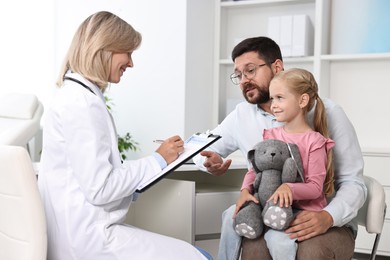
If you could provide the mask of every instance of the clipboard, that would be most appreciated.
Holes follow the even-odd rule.
[[[148,188],[152,186],[159,181],[168,174],[174,171],[179,167],[185,163],[206,148],[222,137],[220,135],[216,135],[209,133],[195,133],[184,142],[184,150],[176,160],[171,163],[160,172],[153,177],[147,180],[144,180],[138,187],[136,191],[141,193],[148,189]]]

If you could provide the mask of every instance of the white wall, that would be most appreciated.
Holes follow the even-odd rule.
[[[50,99],[51,93],[54,87],[54,29],[54,1],[50,0],[38,0],[34,1],[24,0],[16,0],[14,1],[1,1],[0,6],[2,13],[0,16],[0,30],[1,34],[0,47],[1,50],[0,67],[1,82],[0,87],[0,95],[6,93],[33,93],[37,95],[42,102],[46,102]]]

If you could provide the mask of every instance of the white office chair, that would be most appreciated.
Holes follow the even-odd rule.
[[[26,149],[18,146],[12,146],[0,145],[0,245],[0,259],[13,260],[42,260],[46,259],[47,247],[47,240],[46,223],[43,205],[41,199],[38,189],[36,177],[30,157]]]
[[[43,106],[36,96],[32,94],[24,94],[8,93],[0,96],[0,144],[22,146],[29,149],[28,142],[36,135],[40,128],[40,121],[43,114]]]
[[[371,260],[374,260],[376,256],[376,253],[384,223],[385,216],[386,210],[385,197],[385,193],[382,185],[378,181],[371,177],[367,176],[363,176],[365,184],[367,187],[367,198],[365,203],[362,208],[358,212],[356,219],[358,224],[365,227],[368,233],[376,234],[374,243],[370,257]]]

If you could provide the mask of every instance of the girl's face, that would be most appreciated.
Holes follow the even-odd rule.
[[[275,115],[277,122],[283,122],[287,123],[292,121],[299,116],[303,114],[303,111],[301,107],[301,96],[291,92],[287,86],[285,81],[279,79],[271,81],[270,87],[271,109],[272,113]]]
[[[113,53],[112,58],[110,73],[109,79],[108,81],[112,83],[119,83],[121,77],[126,70],[127,67],[133,67],[133,63],[131,55],[132,55],[132,51],[128,53]]]

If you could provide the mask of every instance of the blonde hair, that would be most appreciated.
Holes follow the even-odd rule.
[[[110,73],[111,61],[113,53],[122,53],[131,52],[138,48],[142,40],[141,34],[135,30],[132,26],[125,21],[114,14],[106,11],[101,11],[89,16],[79,27],[74,36],[65,59],[57,81],[57,86],[62,86],[64,76],[68,70],[80,74],[88,80],[94,83],[104,92],[107,86]]]
[[[325,109],[324,104],[318,94],[318,85],[313,75],[309,71],[302,69],[295,68],[284,71],[282,71],[275,76],[272,80],[283,80],[287,86],[290,90],[298,95],[306,94],[309,96],[309,100],[307,106],[302,109],[305,115],[315,106],[313,121],[313,126],[314,130],[322,134],[324,137],[329,138],[329,133]],[[325,181],[324,186],[324,191],[327,196],[333,195],[334,191],[334,178],[333,159],[333,155],[332,151],[328,151],[327,156],[327,167],[326,165],[327,172]]]

